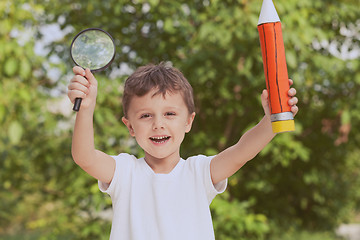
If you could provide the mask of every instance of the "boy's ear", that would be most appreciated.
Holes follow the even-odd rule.
[[[187,133],[191,130],[192,124],[196,114],[194,111],[193,113],[189,115],[186,126],[186,128],[185,132]]]
[[[123,117],[122,116],[122,121],[127,127],[129,131],[130,135],[134,137],[135,135],[134,129],[133,128],[130,122],[127,118]]]

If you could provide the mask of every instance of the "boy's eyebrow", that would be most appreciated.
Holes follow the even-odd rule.
[[[147,112],[150,110],[147,108],[140,108],[142,109],[135,110],[134,113],[137,114],[141,112]]]
[[[163,110],[167,111],[172,110],[177,110],[177,111],[181,109],[180,107],[174,106],[167,106],[166,108],[165,106]],[[149,112],[153,110],[149,108],[141,108],[139,109],[134,111],[135,114],[137,114],[141,112]]]

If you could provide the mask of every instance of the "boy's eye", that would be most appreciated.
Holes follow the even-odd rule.
[[[175,116],[177,114],[174,112],[168,112],[164,115],[169,116]]]
[[[139,117],[142,118],[146,118],[150,117],[150,114],[143,114]]]

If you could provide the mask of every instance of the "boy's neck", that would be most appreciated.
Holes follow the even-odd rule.
[[[167,174],[171,172],[176,166],[180,160],[180,156],[177,156],[165,158],[161,159],[155,158],[146,154],[147,155],[143,158],[146,162],[152,169],[156,174]]]

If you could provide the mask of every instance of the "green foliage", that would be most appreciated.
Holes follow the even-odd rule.
[[[149,62],[170,61],[184,73],[194,88],[197,111],[195,122],[182,147],[183,157],[201,153],[214,154],[235,143],[243,133],[261,119],[263,113],[260,102],[260,94],[265,85],[261,55],[256,27],[261,1],[231,0],[196,1],[145,0],[69,1],[46,1],[0,0],[0,15],[4,16],[0,22],[0,77],[0,235],[27,232],[38,234],[44,239],[107,239],[111,224],[100,217],[99,212],[111,207],[111,199],[97,190],[96,182],[73,163],[70,152],[73,117],[70,103],[62,100],[66,97],[66,86],[72,63],[69,59],[68,48],[75,33],[87,27],[101,27],[111,33],[116,40],[117,54],[111,69],[104,74],[96,74],[99,84],[98,104],[95,115],[95,145],[111,155],[126,151],[138,155],[142,154],[121,122],[122,113],[121,102],[122,89],[125,76],[110,78],[110,72],[125,63],[132,69]],[[357,38],[344,34],[345,27],[356,32],[360,16],[357,0],[327,1],[297,0],[274,0],[281,19],[289,73],[297,90],[300,111],[296,117],[296,132],[280,134],[254,159],[229,180],[228,192],[224,196],[216,198],[211,206],[218,239],[294,239],[308,239],[311,233],[300,230],[288,234],[280,235],[273,229],[308,229],[312,230],[329,229],[350,218],[360,207],[359,125],[360,121],[359,60],[343,60],[330,53],[328,45],[333,44],[332,51],[341,51],[342,44],[350,42],[349,51],[360,46]],[[65,36],[44,49],[50,51],[45,58],[34,54],[35,43],[42,38],[41,25],[56,24],[62,29],[73,28]],[[57,80],[50,79],[48,74],[53,67],[59,68],[61,74]],[[50,62],[51,56],[58,56],[62,60],[61,64]],[[318,233],[312,239],[326,239],[327,235]],[[24,32],[29,35],[25,39],[18,34]]]
[[[271,239],[278,240],[309,240],[307,239],[316,240],[343,240],[343,238],[337,236],[332,232],[319,232],[301,231],[297,231],[293,229],[286,232],[282,232],[274,235]]]
[[[110,224],[104,221],[97,224],[98,228],[93,227],[89,230],[89,222],[94,221],[99,217],[82,217],[87,212],[96,213],[100,207],[109,202],[103,194],[96,194],[88,198],[83,198],[89,193],[88,188],[95,182],[82,171],[73,163],[70,153],[72,120],[61,112],[61,101],[49,94],[51,89],[56,87],[55,83],[47,77],[47,70],[44,63],[47,60],[34,54],[34,42],[32,36],[39,30],[37,14],[42,13],[44,9],[41,5],[26,1],[0,1],[0,14],[6,18],[0,22],[0,28],[2,32],[0,36],[0,64],[1,68],[0,95],[0,195],[1,202],[0,211],[0,234],[10,234],[21,233],[25,235],[30,232],[38,233],[42,236],[35,239],[59,239],[63,236],[79,236],[79,238],[88,239],[94,236],[98,237],[103,230],[105,225],[109,228]],[[19,32],[31,33],[29,40],[20,40]],[[79,232],[78,227],[85,230]],[[106,240],[107,234],[102,234]],[[92,208],[84,207],[89,204]]]
[[[224,239],[222,240],[231,239],[248,240],[255,239],[259,240],[266,239],[266,235],[270,230],[268,220],[266,216],[262,214],[255,214],[250,212],[249,209],[252,205],[249,201],[239,202],[235,199],[236,200],[229,201],[229,196],[226,192],[224,195],[215,199],[211,205],[213,218],[217,220],[213,222],[216,235],[216,239]]]

